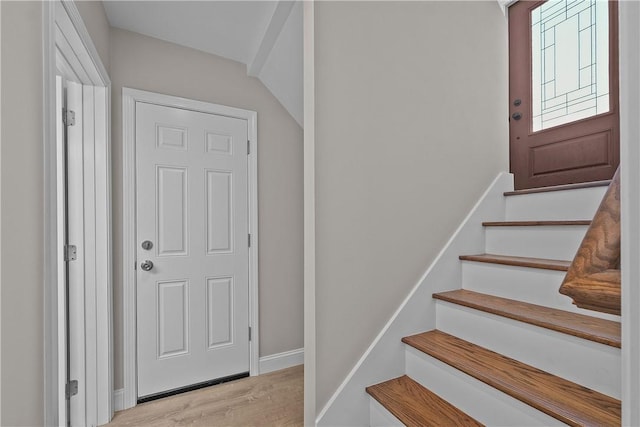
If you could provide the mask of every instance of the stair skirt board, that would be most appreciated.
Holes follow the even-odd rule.
[[[540,369],[615,398],[620,399],[621,387],[621,354],[620,349],[535,326],[439,300],[437,307],[437,329],[444,332]],[[581,358],[575,358],[576,353]]]
[[[404,374],[405,349],[400,340],[405,336],[420,332],[435,326],[435,303],[431,298],[432,293],[451,289],[461,283],[461,270],[458,256],[464,252],[479,253],[484,251],[484,233],[482,222],[487,220],[500,221],[505,219],[505,199],[503,192],[513,190],[513,175],[502,172],[496,177],[465,218],[390,319],[358,361],[320,412],[316,420],[317,426],[354,425],[366,425],[369,421],[369,396],[363,391],[366,387]]]

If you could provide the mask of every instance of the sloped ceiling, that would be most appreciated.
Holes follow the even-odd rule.
[[[302,3],[289,1],[116,1],[106,0],[104,5],[110,25],[224,57],[245,64],[249,75],[259,78],[301,126],[303,125],[302,68]]]

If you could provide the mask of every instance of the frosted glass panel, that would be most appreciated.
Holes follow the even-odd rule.
[[[550,0],[533,10],[531,18],[532,44],[532,124],[534,132],[589,117],[609,111],[609,35],[608,2],[604,0]]]

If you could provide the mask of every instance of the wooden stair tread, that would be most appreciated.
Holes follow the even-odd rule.
[[[436,426],[483,426],[460,410],[421,385],[406,375],[378,384],[367,387],[366,391],[405,425],[409,427]]]
[[[572,190],[576,189],[597,187],[604,186],[609,186],[612,180],[602,180],[600,181],[596,181],[590,182],[569,184],[545,187],[526,189],[504,192],[503,195],[506,196],[513,196],[537,193],[551,192],[556,191]]]
[[[462,289],[434,294],[433,298],[456,304],[552,330],[614,347],[621,348],[621,330],[619,322],[593,317],[585,315],[490,295],[467,290]]]
[[[621,424],[621,404],[618,400],[489,350],[440,331],[436,330],[403,338],[403,342],[505,393],[565,423],[575,426],[594,425],[612,426]]]
[[[587,226],[591,224],[591,220],[545,220],[541,221],[491,221],[483,222],[482,225],[486,227],[498,227],[521,226]]]
[[[467,261],[471,261],[507,265],[543,269],[559,271],[567,271],[571,263],[570,261],[535,258],[527,257],[510,256],[490,254],[480,254],[476,255],[463,255],[459,257],[460,260]]]

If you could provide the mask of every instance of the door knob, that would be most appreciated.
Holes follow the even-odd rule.
[[[513,113],[511,117],[515,120],[520,120],[522,118],[522,114],[520,112],[517,112]]]
[[[152,270],[154,265],[152,261],[148,260],[146,260],[140,264],[141,268],[144,271],[148,271]]]

